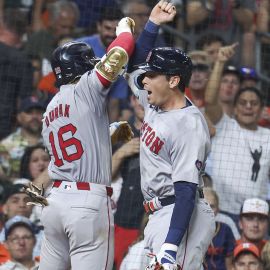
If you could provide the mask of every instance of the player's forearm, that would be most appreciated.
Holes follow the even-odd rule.
[[[169,231],[166,238],[165,243],[169,243],[178,247],[180,244],[189,226],[189,223],[194,209],[197,186],[196,184],[187,182],[181,182],[174,183],[175,191],[175,203],[170,224]]]
[[[95,70],[101,83],[106,87],[110,86],[112,82],[116,80],[123,70],[124,66],[126,65],[134,50],[135,44],[133,36],[130,32],[121,32],[117,37],[109,46],[107,50],[107,55],[103,56],[100,62],[95,66]]]
[[[134,70],[134,66],[135,66],[144,62],[147,57],[148,54],[154,46],[157,38],[159,29],[159,25],[157,25],[153,22],[150,19],[146,24],[144,29],[137,39],[135,49],[133,54],[129,62],[128,67],[128,72],[130,72]]]

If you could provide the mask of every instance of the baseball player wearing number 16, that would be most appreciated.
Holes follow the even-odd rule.
[[[47,206],[43,207],[41,219],[44,226],[44,232],[45,236],[42,244],[41,259],[39,270],[65,270],[70,269],[87,270],[91,269],[104,270],[111,270],[113,263],[113,249],[114,245],[113,238],[114,225],[109,196],[112,194],[111,184],[111,142],[108,115],[106,109],[106,100],[111,84],[122,71],[134,49],[133,31],[134,21],[129,18],[123,18],[119,23],[116,31],[117,37],[109,47],[106,55],[100,60],[95,58],[93,51],[88,45],[82,42],[71,42],[65,44],[54,51],[52,59],[52,67],[57,79],[57,83],[60,89],[48,106],[44,115],[42,135],[46,146],[49,152],[51,159],[48,169],[49,175],[53,182],[51,191],[47,198]],[[112,138],[119,136],[113,129]]]
[[[129,75],[129,85],[145,109],[145,115],[141,130],[140,156],[141,186],[145,200],[144,205],[146,212],[150,214],[149,220],[144,232],[145,249],[154,255],[146,270],[178,270],[201,270],[205,254],[214,234],[215,226],[213,211],[204,199],[201,188],[203,184],[202,174],[206,157],[210,150],[210,137],[206,121],[200,112],[183,93],[190,80],[192,69],[191,59],[178,49],[169,47],[153,49],[149,54],[145,63],[141,64],[138,69]]]

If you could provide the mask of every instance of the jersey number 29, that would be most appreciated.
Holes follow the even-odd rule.
[[[57,134],[59,145],[62,155],[62,160],[59,156],[56,149],[55,144],[55,140],[53,132],[51,131],[49,135],[49,140],[52,148],[52,152],[55,160],[54,163],[57,167],[59,167],[63,165],[63,159],[67,162],[72,162],[72,161],[80,159],[84,151],[81,142],[76,138],[72,136],[74,135],[76,133],[77,129],[74,125],[70,124],[69,124],[62,127],[58,130]],[[68,154],[66,149],[71,146],[75,146],[76,150],[73,154]],[[63,135],[68,132],[71,132],[72,137],[64,140]]]

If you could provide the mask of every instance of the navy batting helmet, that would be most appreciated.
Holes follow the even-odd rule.
[[[190,58],[181,50],[177,48],[169,47],[161,47],[152,49],[147,58],[145,62],[137,67],[146,71],[150,71],[159,73],[167,75],[179,75],[183,84],[187,86],[190,80],[192,73],[192,63]]]
[[[74,79],[78,78],[86,72],[94,68],[95,64],[100,60],[95,57],[94,53],[91,47],[87,44],[83,42],[76,42],[72,41],[65,44],[61,46],[54,50],[51,61],[51,65],[54,73],[56,77],[56,85],[59,87],[64,84],[71,83]]]

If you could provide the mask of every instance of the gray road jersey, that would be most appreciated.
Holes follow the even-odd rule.
[[[111,177],[111,142],[109,134],[109,122],[106,107],[106,99],[109,89],[104,89],[95,72],[91,72],[83,75],[77,84],[72,84],[61,86],[60,91],[55,96],[49,104],[43,118],[43,128],[42,133],[45,145],[48,149],[51,159],[48,170],[51,179],[56,179],[69,181],[88,182],[110,185]]]
[[[148,200],[156,196],[161,197],[166,197],[174,194],[174,182],[181,181],[185,181],[195,183],[201,186],[203,183],[201,177],[201,173],[204,167],[206,157],[210,150],[210,137],[206,121],[198,108],[192,105],[184,108],[170,111],[162,111],[152,107],[147,102],[145,91],[141,91],[139,99],[145,110],[145,116],[141,131],[140,159],[141,177],[141,186],[145,199]]]

